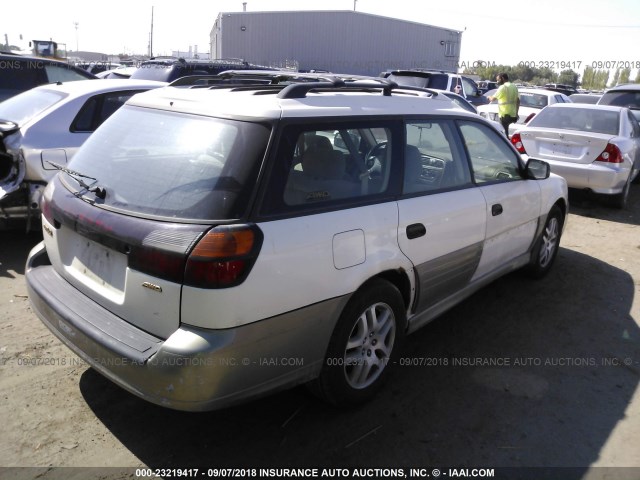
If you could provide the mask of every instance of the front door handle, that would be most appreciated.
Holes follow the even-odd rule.
[[[417,223],[406,226],[406,230],[407,238],[412,239],[418,238],[424,236],[426,233],[426,227],[421,223]]]
[[[503,213],[503,208],[501,204],[494,204],[491,209],[492,214],[493,216],[497,216]]]

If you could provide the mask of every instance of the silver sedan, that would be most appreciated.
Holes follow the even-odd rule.
[[[608,195],[611,204],[619,208],[625,208],[627,202],[630,186],[634,179],[639,179],[640,163],[640,125],[628,108],[598,105],[574,104],[554,104],[545,108],[528,123],[514,134],[511,140],[522,155],[547,161],[550,165],[552,172],[565,178],[570,188],[589,189],[595,193]]]
[[[164,82],[137,80],[85,80],[40,86],[15,96],[0,103],[0,210],[3,220],[25,217],[28,221],[39,216],[39,202],[44,187],[58,171],[53,164],[64,167],[94,130],[133,95],[150,89],[166,86]]]

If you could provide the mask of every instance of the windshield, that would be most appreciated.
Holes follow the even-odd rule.
[[[448,76],[443,74],[434,74],[426,76],[416,75],[392,74],[386,78],[399,84],[399,85],[412,86],[424,88],[430,88],[442,90],[448,90]]]
[[[617,135],[619,128],[619,117],[620,113],[617,111],[609,111],[593,108],[556,108],[550,107],[543,110],[532,119],[528,124],[529,127],[536,127],[553,128],[567,130],[574,130],[613,135]]]
[[[64,93],[42,89],[33,89],[12,97],[0,103],[0,120],[11,121],[22,127],[29,120],[63,99],[68,95]]]
[[[519,92],[520,101],[520,105],[526,107],[542,109],[544,107],[548,105],[548,97],[542,94],[538,94],[523,92]]]
[[[131,213],[185,220],[222,220],[242,217],[245,213],[268,142],[270,127],[259,124],[159,111],[125,105],[107,120],[88,140],[70,162],[69,168],[96,179],[106,193],[101,205]]]

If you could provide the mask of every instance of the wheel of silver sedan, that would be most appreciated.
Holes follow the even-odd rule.
[[[406,308],[400,291],[390,282],[380,279],[374,279],[368,282],[355,293],[345,307],[337,323],[327,347],[327,353],[319,378],[310,384],[311,390],[324,399],[338,406],[347,406],[363,402],[371,398],[382,385],[392,366],[405,334]]]
[[[396,330],[396,321],[394,313],[391,307],[385,303],[377,303],[370,306],[357,318],[346,346],[344,358],[344,371],[348,384],[355,389],[366,388],[378,379],[387,365],[394,346]]]

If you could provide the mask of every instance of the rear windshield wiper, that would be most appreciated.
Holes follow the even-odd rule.
[[[97,198],[104,199],[106,196],[106,189],[102,187],[95,185],[99,182],[96,178],[82,174],[78,172],[63,166],[51,161],[46,161],[56,169],[65,173],[78,183],[84,189],[89,192],[94,193]],[[94,182],[90,184],[86,183],[83,179],[87,179],[94,180]]]

